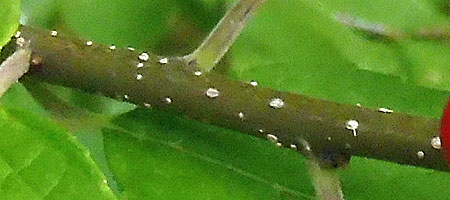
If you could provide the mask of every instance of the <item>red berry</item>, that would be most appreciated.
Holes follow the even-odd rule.
[[[441,129],[441,135],[443,150],[449,165],[450,167],[450,99],[449,101],[443,115]]]

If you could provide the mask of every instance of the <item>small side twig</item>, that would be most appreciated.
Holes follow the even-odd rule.
[[[418,32],[417,34],[419,38],[420,37],[435,40],[443,40],[449,42],[450,42],[450,27],[448,26],[443,26],[439,27],[432,28],[432,27],[425,28],[421,28]]]
[[[357,30],[364,32],[368,34],[373,35],[384,37],[393,40],[399,40],[407,37],[409,35],[404,32],[393,28],[381,23],[370,22],[358,17],[345,13],[339,13],[335,15],[336,20],[341,23],[349,27],[353,27]]]
[[[220,61],[223,56],[245,27],[250,17],[266,0],[241,0],[237,5],[226,13],[226,14],[214,29],[199,47],[195,51],[190,54],[185,56],[184,59],[188,62],[196,61],[196,62],[201,70],[207,72],[213,69],[214,66]]]
[[[448,43],[450,39],[450,28],[447,24],[439,27],[423,27],[418,30],[412,32],[408,32],[382,23],[368,21],[356,16],[351,15],[346,13],[339,13],[335,15],[337,21],[347,26],[370,35],[378,36],[394,41],[402,40],[407,39],[415,39],[420,40],[424,39],[429,40],[443,41]]]
[[[339,175],[336,173],[336,169],[325,169],[320,167],[318,162],[313,158],[308,159],[308,166],[310,175],[312,179],[313,184],[316,191],[317,197],[318,200],[344,200],[344,198],[340,183]]]
[[[30,65],[31,51],[25,43],[17,45],[22,47],[19,47],[17,51],[16,51],[9,57],[0,65],[0,97],[2,97],[7,90],[25,74],[28,70]],[[17,40],[24,42],[22,37],[21,40]]]

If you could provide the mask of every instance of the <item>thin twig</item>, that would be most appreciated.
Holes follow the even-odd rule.
[[[25,46],[23,47],[19,47],[17,51],[16,51],[9,57],[0,65],[0,97],[2,97],[6,91],[24,75],[28,71],[30,64],[31,52],[32,51]]]
[[[342,191],[339,176],[336,171],[336,169],[325,169],[320,167],[318,162],[314,158],[310,158],[308,161],[308,166],[310,175],[312,179],[313,184],[316,191],[317,197],[318,200],[344,200],[343,192]]]
[[[355,28],[357,30],[361,31],[370,35],[374,35],[383,37],[390,40],[395,41],[409,39],[423,39],[441,41],[448,42],[450,39],[450,27],[447,25],[442,25],[439,27],[423,27],[416,31],[411,32],[407,32],[397,28],[395,28],[385,24],[376,22],[372,22],[362,19],[362,18],[345,13],[339,13],[335,15],[336,20],[345,25],[349,27]]]
[[[380,36],[394,40],[399,40],[407,37],[407,34],[404,32],[393,28],[385,24],[381,23],[370,22],[356,16],[351,15],[346,13],[339,13],[335,15],[336,20],[349,27],[352,27],[360,31],[362,31],[371,35],[375,35]]]
[[[229,10],[214,29],[199,47],[192,53],[183,58],[188,62],[195,61],[200,69],[205,72],[212,70],[216,64],[220,61],[223,56],[229,49],[232,44],[235,40],[240,34],[245,27],[250,17],[266,0],[241,0],[233,9]]]

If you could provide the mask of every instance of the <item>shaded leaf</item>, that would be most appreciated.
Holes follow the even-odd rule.
[[[120,185],[130,199],[140,199],[146,197],[169,199],[301,199],[313,199],[314,192],[307,171],[304,158],[290,149],[280,149],[270,142],[260,140],[251,136],[186,119],[170,113],[138,109],[115,119],[114,123],[122,129],[104,129],[106,155],[112,171]]]

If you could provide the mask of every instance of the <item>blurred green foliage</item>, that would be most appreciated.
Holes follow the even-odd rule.
[[[252,22],[233,47],[233,77],[240,79],[252,79],[259,80],[261,84],[270,87],[349,104],[359,103],[369,107],[388,107],[400,112],[437,118],[441,116],[450,88],[450,46],[443,41],[423,40],[403,40],[392,42],[381,40],[370,40],[336,21],[336,14],[347,13],[369,21],[385,24],[403,30],[417,30],[426,25],[450,23],[449,18],[435,11],[428,1],[420,1],[421,3],[407,3],[403,1],[366,1],[362,3],[350,1],[288,1],[283,4],[269,1],[262,12]]]
[[[138,108],[129,104],[65,88],[26,82],[25,87],[17,83],[0,102],[1,136],[6,145],[0,145],[0,199],[40,199],[48,193],[47,197],[81,199],[314,199],[314,193],[303,156],[287,149],[279,149],[269,142],[234,131],[196,122],[176,114]],[[444,1],[374,1],[328,1],[268,0],[267,4],[252,21],[233,47],[230,56],[232,66],[229,76],[242,81],[257,80],[260,85],[348,104],[360,103],[369,107],[388,107],[396,111],[436,118],[440,117],[450,89],[449,63],[450,47],[447,42],[428,40],[410,40],[390,41],[373,39],[339,23],[336,19],[337,14],[346,13],[371,22],[381,23],[404,31],[413,32],[423,27],[448,26],[449,20]],[[182,55],[194,49],[220,19],[232,2],[224,0],[143,0],[133,1],[107,0],[89,1],[51,0],[23,0],[21,21],[25,24],[63,31],[98,42],[123,47],[131,46],[161,54]],[[353,158],[350,169],[338,170],[343,179],[343,188],[346,199],[444,199],[448,197],[450,174],[361,158]],[[85,192],[87,196],[72,196],[74,192]],[[106,175],[109,187],[104,187],[102,180]],[[38,188],[37,182],[53,183]],[[9,38],[10,32],[0,35]],[[87,151],[91,157],[82,157]],[[8,29],[1,25],[0,32]],[[6,20],[14,24],[18,20]],[[77,143],[87,146],[87,150]]]
[[[17,29],[19,24],[21,0],[2,0],[0,8],[0,21],[3,23],[0,23],[0,50],[1,50],[3,46],[7,43],[12,35],[15,35]]]

